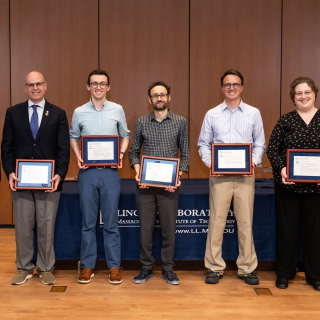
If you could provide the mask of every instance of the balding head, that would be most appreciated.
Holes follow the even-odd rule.
[[[41,102],[45,94],[45,92],[47,88],[47,84],[42,74],[36,71],[32,71],[26,76],[25,83],[25,91],[28,95],[29,99],[35,104]]]
[[[31,71],[33,72],[28,73],[25,79],[25,82],[26,84],[31,83],[43,82],[45,81],[43,75],[40,73],[36,71]]]

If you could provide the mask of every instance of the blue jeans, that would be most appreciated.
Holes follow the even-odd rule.
[[[80,258],[82,268],[90,268],[94,269],[97,257],[96,230],[97,219],[100,207],[104,224],[104,230],[103,230],[105,254],[108,268],[120,267],[121,255],[121,248],[120,235],[118,227],[118,210],[120,191],[120,177],[117,169],[108,168],[98,169],[95,166],[88,169],[81,169],[79,172],[79,179],[80,207],[82,214],[81,254]]]

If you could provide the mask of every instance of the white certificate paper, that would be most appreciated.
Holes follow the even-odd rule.
[[[296,176],[320,176],[320,157],[314,156],[294,156],[293,174]]]
[[[146,171],[145,180],[152,181],[156,181],[161,182],[170,183],[172,182],[172,178],[173,170],[174,166],[172,164],[154,163],[148,162]]]
[[[112,160],[115,158],[114,155],[114,142],[112,141],[88,141],[87,146],[88,160]]]
[[[25,165],[22,165],[21,168],[21,177],[20,182],[23,184],[47,184],[49,183],[48,178],[48,166]]]
[[[235,168],[240,169],[245,169],[246,167],[246,151],[244,150],[218,150],[218,168],[221,169],[231,169]]]

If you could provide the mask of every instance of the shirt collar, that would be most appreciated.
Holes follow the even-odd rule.
[[[45,104],[45,99],[43,98],[41,102],[40,100],[40,102],[36,104],[34,103],[29,99],[28,100],[28,106],[29,108],[33,106],[34,105],[36,105],[42,108],[44,108]]]
[[[96,110],[96,109],[93,104],[92,101],[91,97],[89,103],[91,107],[95,110]],[[103,102],[102,109],[101,109],[102,111],[105,107],[107,103],[107,99],[105,99],[104,104]]]
[[[240,103],[239,106],[236,107],[235,110],[238,109],[242,111],[243,112],[245,108],[245,106],[242,100],[243,99],[240,99]],[[221,112],[228,108],[231,110],[227,105],[224,100],[223,103],[221,105]]]
[[[155,120],[154,112],[153,112],[149,114],[149,119],[150,121]],[[167,115],[165,119],[170,119],[172,118],[172,114],[170,110],[169,109]]]

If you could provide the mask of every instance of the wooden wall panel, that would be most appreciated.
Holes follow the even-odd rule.
[[[98,0],[57,0],[53,1],[33,0],[11,1],[11,20],[12,86],[12,105],[27,100],[23,86],[26,74],[34,70],[42,72],[48,84],[46,99],[50,102],[66,110],[70,125],[74,109],[88,101],[90,97],[86,88],[87,75],[98,66]],[[68,176],[78,176],[78,167],[73,152],[71,152],[71,158]]]
[[[5,115],[6,110],[10,105],[10,58],[9,35],[9,0],[0,0],[0,69],[0,98],[0,138],[2,141],[2,136],[3,126]],[[8,181],[3,170],[1,165],[0,201],[0,224],[12,224],[12,207],[11,192],[8,186]]]
[[[197,142],[205,113],[222,102],[224,97],[221,91],[220,78],[225,71],[231,68],[239,70],[244,75],[244,88],[242,96],[244,102],[257,108],[261,111],[267,141],[280,114],[280,75],[281,53],[281,0],[266,0],[262,1],[250,0],[231,0],[227,1],[215,0],[191,0],[190,13],[190,53],[190,119],[191,143],[190,178],[203,178],[208,177],[209,171],[198,154]]]
[[[111,88],[107,99],[123,105],[132,139],[136,120],[140,116],[150,113],[152,109],[147,103],[147,93],[148,87],[152,82],[162,80],[172,86],[170,109],[188,119],[189,56],[189,0],[183,0],[116,0],[102,0],[100,4],[100,66],[107,71],[110,76]],[[124,163],[124,167],[120,172],[121,176],[127,178],[134,178],[134,173],[126,156]]]
[[[320,44],[319,40],[320,28],[320,1],[316,0],[284,0],[283,5],[283,27],[282,50],[282,93],[281,114],[285,114],[295,109],[289,94],[290,83],[299,76],[310,77],[314,80],[317,87],[320,88]],[[316,105],[319,108],[320,103],[318,94],[318,101]]]

